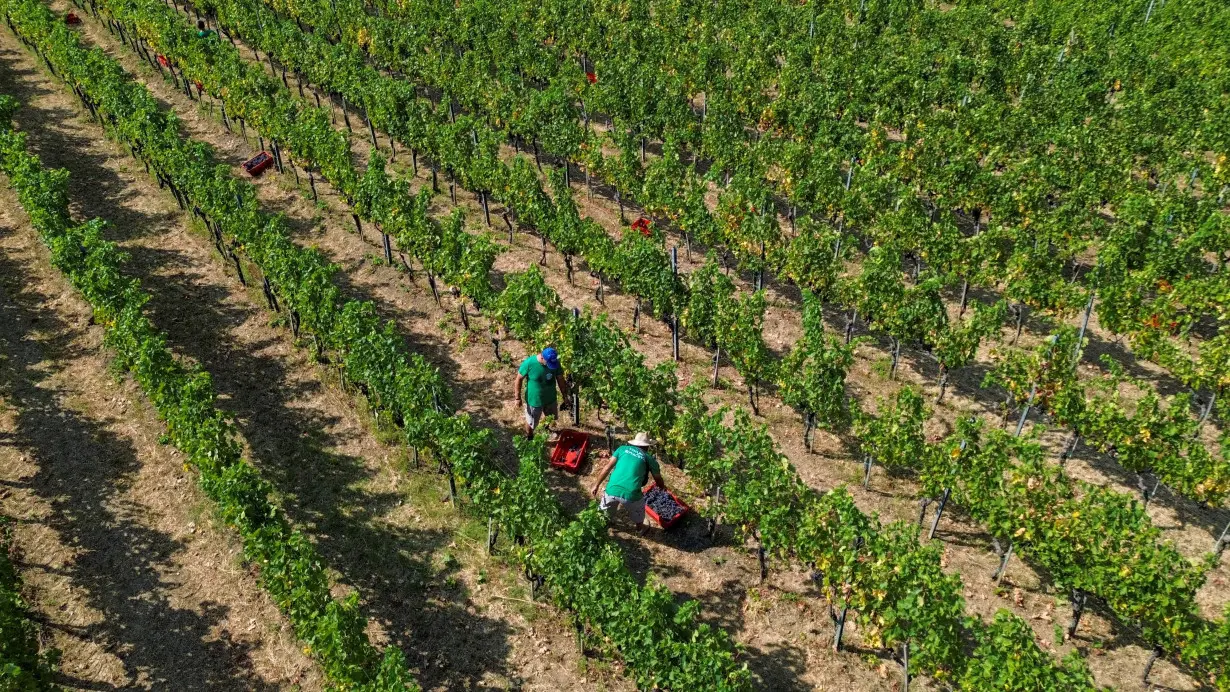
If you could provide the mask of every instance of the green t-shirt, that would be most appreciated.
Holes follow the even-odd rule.
[[[556,378],[562,374],[559,370],[553,370],[549,368],[539,360],[537,355],[531,355],[522,362],[517,372],[527,380],[526,403],[532,407],[545,407],[555,405],[557,401],[556,390]]]
[[[660,467],[654,456],[643,448],[631,445],[623,445],[612,454],[616,460],[616,464],[610,475],[610,479],[605,490],[606,494],[628,501],[636,501],[642,497],[642,489],[648,481],[650,471],[660,475]]]

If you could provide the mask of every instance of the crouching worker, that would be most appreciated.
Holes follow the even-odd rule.
[[[649,449],[654,443],[645,432],[639,432],[629,443],[615,450],[605,467],[601,470],[591,492],[596,498],[603,481],[610,475],[610,480],[600,498],[600,508],[612,519],[616,509],[623,507],[633,524],[637,525],[640,535],[645,535],[649,527],[645,523],[645,503],[642,490],[651,475],[658,486],[665,490],[666,484],[662,478],[659,463]]]
[[[563,374],[558,354],[555,348],[547,347],[541,353],[529,356],[520,365],[515,384],[517,403],[524,406],[527,437],[532,438],[543,415],[558,416],[558,402],[555,388],[567,399],[569,393],[567,381]]]

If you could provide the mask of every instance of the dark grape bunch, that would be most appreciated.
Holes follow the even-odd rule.
[[[646,506],[654,511],[660,519],[660,523],[667,524],[673,520],[684,511],[683,506],[676,502],[670,494],[655,485],[645,496]]]

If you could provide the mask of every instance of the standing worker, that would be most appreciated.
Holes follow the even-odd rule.
[[[615,450],[606,466],[600,472],[591,492],[597,498],[602,481],[610,474],[610,480],[601,496],[600,507],[610,517],[619,506],[624,508],[642,536],[647,532],[648,528],[644,521],[645,503],[642,490],[651,474],[658,487],[666,489],[657,460],[647,449],[655,444],[646,432],[638,432],[631,441]]]
[[[541,353],[529,356],[520,364],[515,385],[517,404],[524,407],[527,437],[533,437],[538,423],[543,415],[558,416],[558,408],[556,386],[566,399],[569,394],[569,387],[562,370],[557,351],[552,347],[547,347]]]

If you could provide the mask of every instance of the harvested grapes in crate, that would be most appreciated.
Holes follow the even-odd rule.
[[[655,484],[645,493],[644,498],[646,506],[646,512],[664,529],[668,529],[678,522],[690,508],[676,496],[668,490],[664,490]]]

